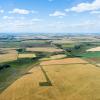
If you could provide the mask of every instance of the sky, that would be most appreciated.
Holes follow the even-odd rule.
[[[93,33],[99,33],[100,31],[100,0],[0,0],[0,33],[5,32],[16,32],[14,33],[21,32],[26,32],[30,33],[35,32],[42,32],[47,33],[45,32],[52,33],[58,32],[65,33],[72,33],[76,32],[81,33],[88,33],[86,32]]]

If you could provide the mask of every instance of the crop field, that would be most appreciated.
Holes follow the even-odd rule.
[[[90,52],[88,51],[93,52],[100,51],[100,47],[97,47],[89,49],[86,51]]]
[[[46,44],[48,42],[45,40],[25,40],[21,42],[23,43],[27,43],[40,44]]]
[[[44,58],[40,59],[41,61],[46,60],[52,60],[57,59],[61,59],[66,57],[66,55],[62,54],[57,54],[59,55],[55,55],[48,57],[50,58]]]
[[[67,40],[54,40],[53,43],[56,44],[71,44],[76,42],[77,41]]]
[[[89,37],[80,35],[76,36],[72,35],[73,36],[67,35],[62,36],[50,35],[52,36],[46,35],[48,36],[44,35],[39,36],[30,34],[32,35],[11,36],[7,36],[7,39],[1,37],[0,44],[0,100],[100,100],[100,48],[100,44],[99,37],[93,36]]]
[[[62,52],[64,50],[60,49],[59,49],[51,47],[41,47],[35,48],[37,47],[33,48],[26,48],[26,51],[37,52]]]
[[[75,45],[75,43],[71,43],[67,44],[63,44],[62,47],[64,48],[68,48],[76,46]]]
[[[20,54],[19,53],[18,58],[33,58],[37,56],[34,54]]]
[[[97,57],[95,58],[100,57],[100,52],[86,52],[81,54],[78,56],[85,58],[92,58]]]
[[[67,64],[71,64],[78,63],[78,64],[82,63],[87,64],[88,62],[83,60],[79,58],[67,58],[58,60],[45,61],[40,64],[43,65],[58,65],[61,64],[59,65],[64,64],[66,65]]]
[[[8,53],[2,54],[0,54],[0,63],[3,62],[5,62],[17,60],[18,55],[16,51],[15,50],[12,50],[8,51]]]
[[[16,48],[29,47],[51,47],[50,43],[48,41],[42,40],[26,40],[22,41],[12,41],[0,42],[0,48]]]
[[[69,58],[67,59],[63,59],[59,62],[63,62],[62,63],[54,65],[55,60],[52,61],[52,65],[48,60],[48,64],[45,63],[45,61],[41,62],[41,64],[36,66],[27,73],[17,80],[4,91],[2,92],[0,96],[0,100],[33,100],[34,97],[34,100],[99,100],[100,98],[100,76],[100,72],[99,68],[91,64],[90,64],[83,60],[78,58]],[[72,63],[69,64],[69,61],[72,61]],[[66,61],[66,65],[65,63]]]
[[[24,58],[22,59],[27,58],[35,58],[36,56],[36,55],[32,53],[33,54],[28,53],[30,54],[18,54],[16,51],[12,50],[10,51],[6,51],[8,52],[4,54],[0,54],[0,63],[12,61],[19,59],[21,59]]]

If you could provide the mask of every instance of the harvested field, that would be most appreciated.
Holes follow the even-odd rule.
[[[9,53],[1,54],[0,55],[0,64],[2,62],[6,62],[10,61],[17,60],[18,55],[16,51],[14,50],[9,50],[11,51],[6,51]]]
[[[100,51],[100,47],[95,47],[97,48],[93,48],[86,50],[88,51],[92,51],[90,52],[95,51]]]
[[[58,59],[66,57],[66,55],[62,54],[58,54],[60,55],[54,55],[49,58],[53,59]]]
[[[34,54],[20,54],[19,53],[18,58],[35,58],[37,56]]]
[[[75,43],[75,41],[67,40],[54,40],[53,43],[56,44],[70,44]]]
[[[88,62],[83,60],[79,58],[64,58],[66,59],[57,60],[45,61],[40,64],[43,65],[53,65],[66,64],[73,64],[71,63],[76,64],[81,64],[82,63],[87,64]]]
[[[62,52],[64,50],[60,49],[59,49],[51,47],[41,47],[39,48],[26,48],[26,51],[37,52]]]
[[[27,73],[22,77],[16,81],[4,91],[2,92],[0,96],[0,100],[38,100],[99,100],[100,98],[100,72],[99,68],[98,68],[93,65],[84,63],[85,64],[73,64],[73,61],[72,64],[68,65],[53,65],[43,66],[38,66],[34,68]],[[46,83],[48,83],[48,80],[46,80],[46,74],[49,80],[50,80],[51,84],[51,85]],[[77,58],[75,59],[77,59],[75,63],[79,62]],[[82,62],[83,62],[83,60],[79,60]],[[42,67],[42,70],[41,68]]]
[[[16,49],[18,48],[0,48],[0,54],[4,54],[13,53],[17,53]]]
[[[40,60],[51,60],[64,58],[67,56],[63,54],[57,54],[59,55],[55,55],[48,57],[50,58],[43,58]]]
[[[11,50],[15,50],[20,48],[0,48],[0,50],[8,50],[6,51]]]

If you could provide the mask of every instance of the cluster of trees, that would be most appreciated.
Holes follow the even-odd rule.
[[[10,65],[6,64],[2,65],[0,65],[0,70],[1,70],[11,67]]]
[[[67,52],[68,56],[75,57],[77,54],[78,52],[79,54],[82,49],[83,45],[81,44],[79,45],[75,45],[74,47],[70,48],[66,48],[65,51]]]
[[[71,57],[75,57],[76,54],[79,50],[80,52],[83,47],[83,44],[79,44],[74,46],[75,47],[71,47],[63,48],[62,45],[58,44],[55,44],[57,47],[64,50],[66,55]]]

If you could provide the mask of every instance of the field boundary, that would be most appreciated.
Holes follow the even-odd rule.
[[[44,77],[45,75],[46,82],[39,82],[39,85],[42,86],[52,86],[51,80],[49,78],[46,72],[40,64],[41,72],[42,70]]]

